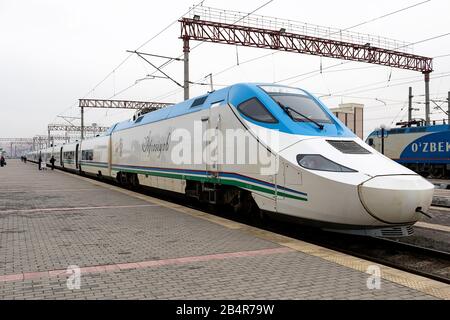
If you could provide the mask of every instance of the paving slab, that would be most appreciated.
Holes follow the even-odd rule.
[[[7,167],[0,169],[0,299],[441,299],[450,298],[447,286],[381,266],[383,273],[380,290],[371,290],[366,286],[370,275],[365,272],[371,263],[275,234],[160,200],[93,180],[58,171],[38,171],[35,165],[10,160]],[[80,275],[79,290],[73,277],[78,271]]]

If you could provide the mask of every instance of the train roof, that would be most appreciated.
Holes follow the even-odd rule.
[[[398,134],[419,133],[425,133],[423,132],[431,133],[444,131],[448,131],[450,129],[450,125],[435,125],[431,126],[421,126],[417,127],[395,128],[387,130],[386,131],[387,133],[391,135]],[[381,128],[380,130],[376,130],[369,135],[369,137],[377,136],[381,136]]]
[[[107,131],[104,135],[110,135],[114,132],[128,129],[129,128],[173,118],[207,109],[219,102],[238,104],[247,98],[257,96],[265,106],[277,104],[262,90],[262,86],[293,88],[282,85],[267,83],[239,83],[231,86],[196,97],[171,106],[166,107],[140,116],[136,119],[127,120],[116,124]],[[302,89],[294,88],[301,91],[315,101],[328,115],[333,121],[329,124],[324,124],[327,130],[319,131],[307,124],[297,123],[286,121],[280,121],[277,125],[263,124],[258,124],[281,132],[317,136],[328,136],[351,137],[355,135],[343,125],[339,121],[321,102]],[[278,107],[269,109],[278,119],[287,117],[283,111]]]
[[[130,119],[113,125],[105,134],[109,135],[113,132],[127,129],[131,127],[142,125],[176,117],[183,115],[200,111],[209,108],[214,104],[219,102],[226,101],[230,86],[207,94],[184,101],[180,103],[141,115],[136,120]]]
[[[283,87],[288,86],[268,83],[239,83],[228,87],[199,96],[194,98],[141,115],[135,119],[126,120],[115,124],[108,129],[102,136],[108,136],[115,132],[138,126],[156,122],[196,112],[207,109],[218,103],[226,102],[237,103],[236,99],[241,100],[247,96],[252,96],[257,92],[261,101],[267,104],[274,103],[269,96],[265,96],[260,86]],[[287,124],[280,122],[275,129],[285,132],[297,134],[320,136],[329,136],[354,137],[353,133],[343,125],[339,121],[329,110],[324,110],[334,121],[334,123],[324,125],[330,129],[322,132],[318,132],[309,125],[298,123]],[[285,116],[282,110],[272,110],[275,116],[279,118]],[[320,101],[313,97],[305,91],[300,89],[307,95],[314,99],[317,103],[325,108]],[[68,144],[63,144],[66,146],[78,143],[79,142],[73,142]],[[63,145],[57,145],[56,147]]]

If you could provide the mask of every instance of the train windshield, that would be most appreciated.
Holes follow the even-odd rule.
[[[302,90],[294,88],[273,86],[261,86],[261,88],[269,94],[281,107],[291,111],[289,114],[294,121],[302,122],[306,122],[310,121],[324,123],[332,123],[332,122],[328,114],[322,109],[320,105],[307,95]]]

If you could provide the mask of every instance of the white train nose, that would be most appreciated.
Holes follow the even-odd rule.
[[[417,175],[397,175],[395,176],[378,176],[366,182],[359,186],[359,196],[363,205],[370,214],[381,221],[392,224],[413,223],[419,220],[422,215],[417,212],[418,208],[423,210],[427,210],[431,204],[434,190],[434,186],[423,178]]]

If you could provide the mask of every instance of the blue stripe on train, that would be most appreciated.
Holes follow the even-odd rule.
[[[277,188],[281,190],[298,194],[305,196],[308,194],[294,190],[267,182],[242,175],[235,173],[219,172],[219,177],[224,177],[233,178],[250,182],[261,185],[267,186],[271,188]],[[198,170],[179,169],[167,168],[145,167],[140,166],[122,165],[113,165],[113,167],[134,168],[134,169],[149,170],[161,172],[169,172],[185,174],[190,174],[206,176],[210,174],[208,171]]]

